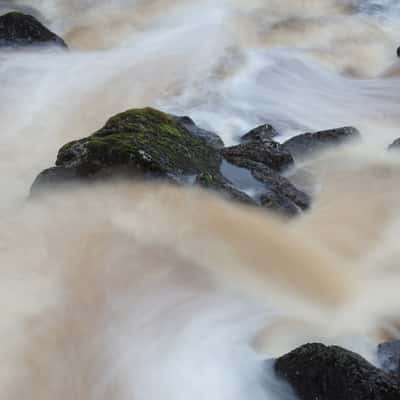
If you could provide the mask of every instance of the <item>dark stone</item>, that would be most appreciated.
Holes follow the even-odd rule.
[[[297,216],[300,212],[300,208],[291,200],[283,194],[278,191],[269,190],[266,194],[263,194],[260,198],[260,204],[265,208],[267,208],[277,213],[288,217],[292,217]]]
[[[191,118],[187,116],[179,116],[171,115],[178,123],[189,131],[193,135],[200,138],[209,145],[216,149],[220,149],[224,147],[224,143],[220,137],[220,136],[215,133],[201,128],[197,126]]]
[[[256,180],[264,184],[265,189],[258,199],[260,204],[264,207],[287,216],[293,216],[299,214],[300,211],[309,208],[311,201],[308,195],[295,187],[290,181],[278,173],[293,164],[293,158],[280,144],[271,140],[267,141],[255,140],[249,142],[223,149],[221,153],[226,160],[239,167],[247,169]]]
[[[230,162],[239,167],[247,169],[256,180],[264,184],[265,190],[260,196],[259,199],[260,205],[271,210],[287,216],[293,216],[299,214],[300,210],[305,210],[309,208],[311,203],[310,197],[305,193],[298,189],[287,179],[275,171],[264,164],[243,158],[238,158]]]
[[[391,150],[396,150],[396,151],[400,150],[400,138],[397,139],[390,145],[388,149]]]
[[[275,137],[278,136],[278,132],[276,131],[274,127],[268,124],[264,124],[253,129],[241,137],[241,142],[258,141],[264,142],[268,142]]]
[[[308,156],[331,147],[346,143],[352,140],[360,139],[360,133],[356,128],[350,127],[344,127],[340,128],[312,133],[305,133],[291,138],[283,144],[283,148],[291,154],[296,159]]]
[[[262,182],[266,185],[267,191],[261,198],[265,206],[268,203],[276,204],[277,199],[280,203],[282,207],[286,205],[287,210],[287,214],[292,214],[295,208],[298,209],[296,213],[301,210],[307,210],[311,204],[311,199],[308,195],[296,187],[286,178],[280,175],[273,170],[261,164],[252,162],[247,164],[253,175],[256,179]],[[284,202],[282,198],[286,198]]]
[[[16,12],[11,12],[0,16],[0,48],[3,47],[13,48],[29,46],[35,46],[54,45],[66,48],[68,47],[63,40],[58,36],[50,31],[35,18],[29,15]]]
[[[276,360],[275,369],[277,376],[288,382],[292,387],[300,400],[400,400],[400,383],[398,378],[374,366],[357,354],[337,346],[326,346],[322,344],[315,343],[302,346]]]
[[[79,182],[79,177],[77,177],[75,171],[72,169],[60,167],[51,167],[46,169],[39,174],[35,180],[31,188],[31,194],[37,194],[42,189],[48,187],[65,187],[71,184]]]
[[[293,164],[293,159],[290,153],[283,148],[281,144],[270,140],[266,142],[260,141],[253,141],[222,149],[222,154],[225,159],[234,164],[239,163],[243,164],[242,160],[248,160],[260,163],[276,171],[282,171]]]
[[[212,175],[205,173],[198,175],[195,183],[205,188],[213,190],[218,192],[224,197],[228,199],[234,200],[243,204],[253,206],[258,206],[258,203],[252,198],[243,192],[237,189],[230,181],[219,174]]]
[[[378,359],[381,366],[385,371],[392,372],[400,374],[400,340],[383,343],[378,346]]]

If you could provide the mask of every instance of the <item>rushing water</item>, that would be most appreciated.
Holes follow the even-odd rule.
[[[18,9],[31,12],[68,41],[70,52],[51,50],[0,53],[0,263],[1,344],[0,385],[3,399],[105,399],[126,400],[139,399],[292,400],[290,390],[276,381],[263,360],[312,339],[342,344],[355,349],[373,361],[373,345],[388,335],[395,338],[400,300],[399,230],[400,157],[385,151],[389,143],[400,134],[400,68],[395,53],[400,40],[400,9],[397,1],[279,0],[53,0],[22,1],[0,0],[0,10]],[[322,155],[297,167],[311,173],[315,181],[314,208],[293,223],[282,222],[257,211],[228,204],[204,192],[121,183],[54,193],[34,201],[27,199],[30,185],[39,171],[53,163],[58,148],[66,142],[92,133],[110,116],[125,109],[150,105],[175,114],[190,115],[199,125],[217,131],[228,145],[252,127],[269,122],[281,132],[280,140],[299,132],[349,125],[357,127],[363,135],[363,144]]]

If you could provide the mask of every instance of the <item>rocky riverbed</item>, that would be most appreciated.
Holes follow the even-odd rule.
[[[267,120],[243,134],[235,145],[225,145],[220,132],[206,129],[195,122],[191,116],[175,115],[143,104],[143,108],[122,109],[118,114],[104,116],[104,125],[95,132],[87,132],[85,136],[60,145],[54,165],[38,173],[30,189],[31,197],[38,198],[61,189],[66,190],[73,185],[89,186],[95,183],[125,180],[137,182],[159,182],[180,186],[196,186],[212,192],[230,201],[261,209],[273,215],[301,218],[313,208],[313,194],[291,181],[291,171],[302,168],[302,163],[332,150],[339,152],[348,146],[355,146],[363,141],[363,131],[351,126],[327,126],[324,130],[313,132],[303,132],[283,141],[284,135]],[[357,354],[337,346],[327,346],[317,343],[306,344],[275,360],[276,376],[289,383],[300,400],[398,400],[400,396],[400,354],[398,341],[379,345],[377,352],[377,365],[373,365]],[[51,46],[67,49],[66,42],[48,29],[34,17],[16,12],[0,15],[0,45],[10,58],[22,49]],[[394,151],[400,146],[398,138],[389,148]]]

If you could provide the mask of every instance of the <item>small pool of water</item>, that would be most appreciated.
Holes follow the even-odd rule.
[[[251,173],[248,169],[239,167],[232,164],[223,159],[220,170],[223,176],[233,183],[235,187],[244,192],[248,195],[254,199],[258,199],[261,195],[267,191],[265,184],[255,179]]]

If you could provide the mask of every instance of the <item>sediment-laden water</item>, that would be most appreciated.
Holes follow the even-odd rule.
[[[34,2],[2,0],[0,12],[15,9],[30,12],[65,39],[71,49],[67,52],[55,49],[0,52],[0,246],[0,302],[2,313],[0,325],[0,388],[4,399],[168,399],[292,399],[289,389],[275,380],[263,361],[310,340],[342,344],[356,350],[374,362],[374,345],[384,337],[399,337],[396,325],[400,303],[399,229],[400,157],[385,150],[400,133],[400,61],[396,56],[400,27],[400,9],[397,1],[281,0],[150,0],[39,0]],[[327,153],[297,165],[312,174],[315,182],[312,209],[290,224],[258,211],[228,203],[199,190],[121,183],[75,188],[28,201],[29,187],[39,171],[53,163],[58,149],[68,141],[86,136],[102,126],[111,115],[129,108],[151,106],[179,115],[189,115],[201,126],[217,132],[228,145],[236,142],[241,134],[266,121],[280,131],[279,141],[298,133],[349,125],[359,128],[364,142]]]

